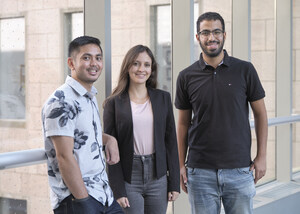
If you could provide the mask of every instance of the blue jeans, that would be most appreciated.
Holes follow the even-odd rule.
[[[122,208],[120,206],[114,199],[113,203],[109,206],[105,206],[103,205],[98,201],[90,196],[88,198],[80,199],[74,199],[72,195],[71,195],[66,198],[60,203],[59,207],[54,210],[54,214],[123,214]]]
[[[141,156],[136,156],[135,154],[133,161],[132,173],[131,184],[125,182],[125,186],[130,206],[124,209],[126,214],[165,214],[167,209],[167,205],[168,201],[167,196],[167,179],[166,175],[158,179],[156,178],[155,167],[155,158],[153,155]]]
[[[189,199],[193,214],[218,214],[221,210],[221,202],[223,203],[224,209],[226,214],[253,214],[253,198],[256,192],[254,183],[253,172],[249,171],[249,167],[244,168],[230,169],[209,169],[191,168],[187,168],[187,173],[188,181],[187,186]]]

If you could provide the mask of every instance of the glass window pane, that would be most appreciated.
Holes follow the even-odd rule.
[[[200,60],[199,59],[199,57],[202,50],[201,49],[199,46],[199,42],[197,40],[195,34],[196,36],[197,31],[197,27],[196,23],[198,18],[200,14],[199,13],[199,5],[198,0],[195,0],[194,5],[194,22],[193,20],[194,31],[193,35],[194,39],[194,61]]]
[[[71,21],[72,31],[71,36],[72,40],[80,36],[83,36],[84,34],[84,25],[83,12],[78,12],[76,13],[72,13]]]
[[[293,27],[293,57],[294,61],[293,66],[293,89],[292,87],[293,93],[293,109],[292,113],[295,114],[300,114],[300,41],[300,1],[298,0],[294,0],[292,8],[293,8],[293,21],[292,19]],[[299,172],[300,170],[300,123],[299,122],[293,124],[293,137],[292,135],[293,141],[293,172]]]
[[[0,19],[0,44],[1,42],[0,51],[0,115],[0,119],[25,119],[25,60],[24,62],[25,54],[25,18],[10,18],[8,19]]]
[[[9,213],[18,214],[27,214],[27,204],[26,200],[22,200],[7,198],[0,197],[0,212],[4,214],[11,214]]]
[[[274,0],[258,1],[260,0],[252,0],[251,3],[251,60],[258,73],[259,76],[266,93],[265,101],[268,117],[271,118],[275,117],[275,83],[275,38],[274,19],[275,15],[274,13],[275,9]],[[275,179],[275,127],[269,127],[268,139],[267,156],[267,170],[266,174],[259,182],[259,184]],[[252,140],[252,157],[255,157],[256,153],[256,140],[255,133],[253,128]]]
[[[154,38],[157,38],[156,43],[151,45],[154,46],[155,44],[155,49],[153,50],[155,53],[157,62],[159,66],[158,78],[159,86],[158,87],[171,93],[171,82],[172,78],[171,67],[171,24],[171,5],[166,5],[162,6],[160,5],[158,6],[153,6],[152,11],[156,10],[155,25],[156,29],[152,32],[156,32],[156,34],[152,33]]]
[[[66,77],[69,73],[70,75],[70,70],[66,62],[67,62],[68,54],[68,46],[71,41],[76,38],[84,35],[84,21],[83,12],[73,12],[69,13],[69,12],[64,14],[64,61],[63,60],[64,66],[64,77]]]

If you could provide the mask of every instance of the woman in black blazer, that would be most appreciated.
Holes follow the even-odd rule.
[[[154,57],[151,51],[148,47],[141,45],[136,45],[127,52],[122,64],[118,84],[111,95],[106,100],[104,104],[104,132],[114,136],[118,142],[120,157],[120,162],[114,165],[108,165],[108,171],[109,181],[115,197],[126,213],[153,213],[157,214],[166,212],[168,201],[174,201],[178,196],[180,189],[180,184],[178,154],[175,125],[171,100],[169,93],[156,88],[157,82],[157,65]]]

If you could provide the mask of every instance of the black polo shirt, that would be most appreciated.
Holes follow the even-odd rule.
[[[224,57],[223,62],[215,69],[211,66],[205,63],[201,54],[199,60],[179,73],[177,81],[176,97],[175,104],[176,108],[183,110],[192,109],[193,115],[192,121],[188,131],[188,143],[189,149],[187,163],[187,167],[219,169],[245,167],[250,165],[251,161],[251,134],[249,122],[249,103],[263,98],[265,93],[254,67],[250,62],[243,61],[229,56],[224,49]]]

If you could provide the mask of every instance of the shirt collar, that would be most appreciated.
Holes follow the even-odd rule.
[[[223,60],[218,64],[219,67],[222,63],[223,65]],[[206,65],[210,65],[209,64],[204,61]]]
[[[224,48],[223,52],[224,50],[224,57],[220,64],[219,65],[219,66],[223,64],[227,66],[229,66],[230,63],[230,59],[228,55],[226,50]],[[199,65],[202,70],[203,70],[207,67],[205,66],[209,66],[209,64],[208,64],[204,61],[202,53],[200,55],[199,61]]]
[[[67,76],[66,81],[65,80],[66,84],[67,84],[75,90],[79,95],[83,96],[85,95],[92,99],[97,93],[97,90],[93,85],[90,92],[85,89],[79,82],[70,76]]]

